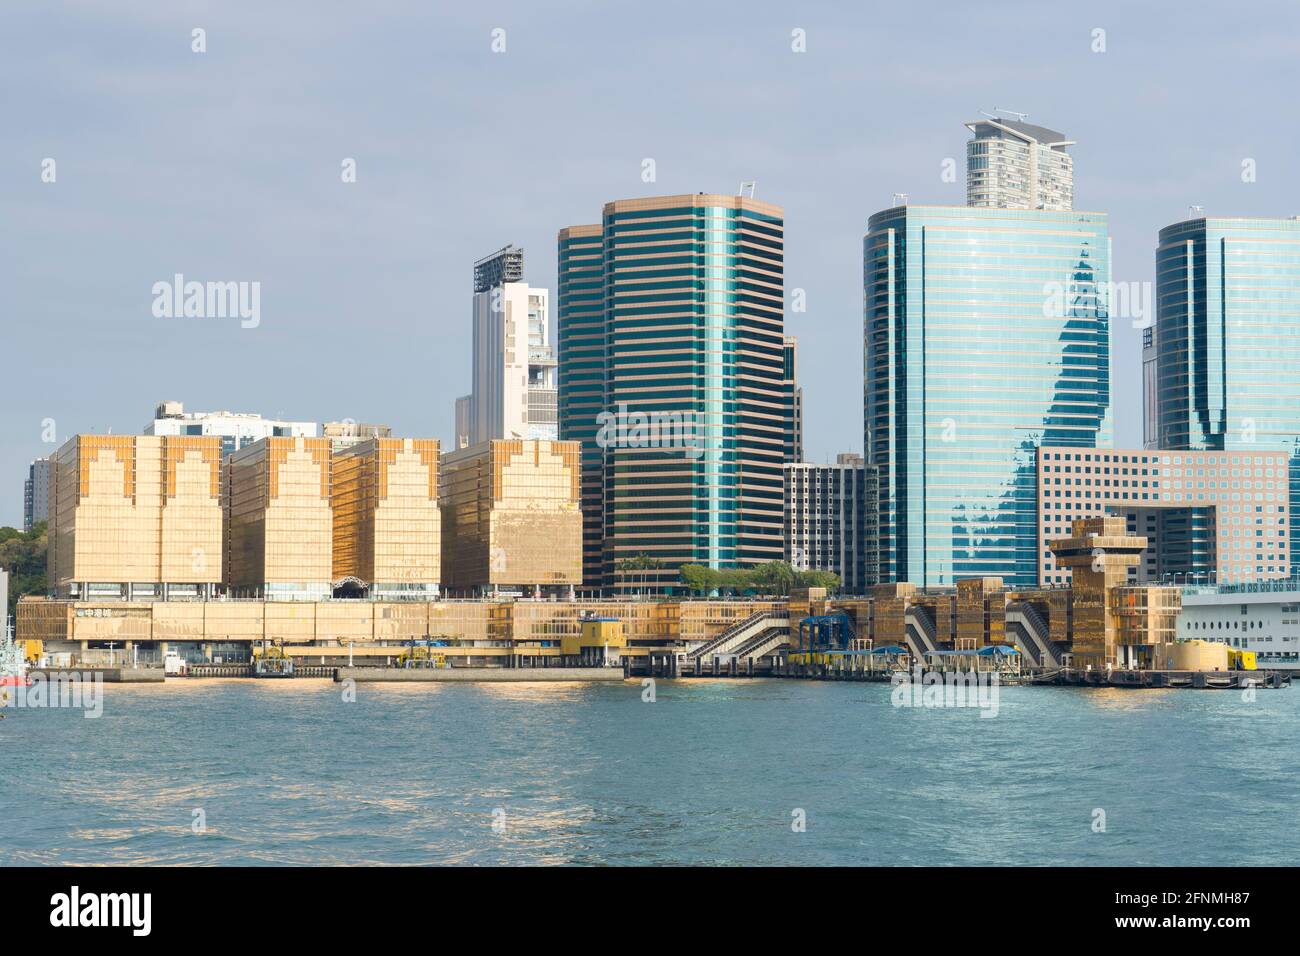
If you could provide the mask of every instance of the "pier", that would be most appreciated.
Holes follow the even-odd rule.
[[[484,668],[480,667],[419,667],[407,668],[385,667],[341,667],[336,669],[334,680],[338,682],[349,680],[361,683],[521,682],[622,682],[625,678],[624,668],[615,667]]]
[[[1028,675],[1027,682],[1033,684],[1096,687],[1142,688],[1239,689],[1277,689],[1291,686],[1291,672],[1274,670],[1238,670],[1218,671],[1098,669],[1061,668],[1057,670]]]
[[[27,671],[30,678],[41,678],[51,681],[70,680],[74,681],[99,679],[106,683],[160,683],[164,681],[164,673],[162,668],[146,667],[119,667],[86,666],[82,667],[37,667]]]

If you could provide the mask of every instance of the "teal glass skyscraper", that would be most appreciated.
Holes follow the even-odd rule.
[[[880,475],[879,518],[881,580],[945,587],[961,577],[1000,576],[1009,586],[1035,586],[1038,577],[1036,450],[1042,443],[1089,448],[1110,445],[1109,246],[1105,213],[959,207],[898,206],[872,215],[864,242],[865,448]]]
[[[1156,257],[1155,401],[1159,404],[1153,416],[1159,448],[1178,450],[1285,451],[1290,457],[1289,492],[1272,513],[1241,516],[1251,524],[1269,520],[1289,523],[1292,573],[1300,566],[1300,519],[1300,336],[1300,218],[1201,218],[1173,224],[1160,231]],[[1266,566],[1239,568],[1237,577],[1265,573]],[[1233,476],[1242,479],[1266,478],[1263,474]]]
[[[590,587],[599,587],[603,582],[602,555],[603,530],[602,453],[596,442],[600,415],[604,410],[607,367],[605,346],[603,232],[600,224],[566,227],[558,235],[557,361],[557,428],[562,439],[581,441],[581,504],[583,516],[583,582]]]
[[[782,208],[750,197],[698,194],[615,201],[605,205],[601,224],[565,228],[559,235],[558,374],[560,437],[583,442],[586,581],[607,586],[674,588],[681,564],[696,563],[715,568],[740,567],[783,558],[783,466],[793,445],[792,382],[786,374],[784,322],[784,230]]]

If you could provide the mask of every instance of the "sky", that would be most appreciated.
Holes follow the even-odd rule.
[[[391,424],[396,435],[451,439],[454,398],[470,390],[471,262],[511,241],[524,248],[529,282],[554,289],[558,229],[598,221],[605,201],[651,195],[738,191],[741,181],[756,181],[756,197],[785,207],[787,290],[804,289],[807,311],[787,313],[787,331],[799,338],[808,461],[862,449],[862,239],[869,216],[905,192],[912,203],[964,204],[965,122],[1001,107],[1074,138],[1076,209],[1109,212],[1116,282],[1151,282],[1157,231],[1201,205],[1209,215],[1298,215],[1300,8],[1289,0],[1235,5],[1229,12],[1182,2],[1006,3],[396,2],[6,0],[0,16],[0,323],[0,525],[20,525],[27,464],[78,432],[140,433],[160,400],[318,422],[345,419]],[[179,273],[194,281],[260,282],[260,320],[156,317],[153,286]],[[1112,335],[1116,445],[1140,446],[1140,331],[1115,320]],[[654,159],[656,182],[642,181],[643,160]],[[355,182],[343,182],[344,161],[355,161]],[[947,159],[959,169],[954,183],[941,176]],[[205,52],[194,52],[194,29],[204,30]]]

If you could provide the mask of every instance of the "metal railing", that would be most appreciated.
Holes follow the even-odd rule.
[[[758,634],[745,641],[732,652],[738,658],[753,657],[757,658],[765,656],[781,644],[789,642],[789,631],[778,628],[766,628]]]
[[[905,626],[910,623],[918,633],[918,638],[925,638],[917,641],[919,651],[926,652],[937,650],[937,627],[929,609],[921,606],[913,606],[908,608],[905,614]]]
[[[1019,633],[1025,644],[1024,649],[1030,652],[1040,666],[1060,667],[1059,652],[1050,639],[1050,627],[1036,607],[1032,603],[1017,601],[1007,605],[1007,623]],[[1018,615],[1022,620],[1012,619]]]
[[[698,659],[714,652],[720,647],[742,635],[751,628],[758,626],[769,619],[788,621],[788,612],[782,612],[765,610],[757,612],[727,627],[716,636],[699,647],[687,653],[688,659]]]

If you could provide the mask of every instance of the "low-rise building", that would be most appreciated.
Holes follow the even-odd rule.
[[[1284,451],[1199,451],[1137,450],[1044,446],[1037,452],[1039,583],[1043,586],[1068,584],[1070,572],[1055,561],[1048,542],[1069,532],[1075,519],[1112,514],[1125,516],[1129,532],[1145,537],[1149,545],[1129,576],[1134,583],[1200,575],[1226,582],[1289,577],[1290,570],[1287,513],[1289,486],[1288,458]]]
[[[260,414],[224,411],[208,412],[186,412],[181,401],[165,401],[158,404],[154,420],[145,426],[144,434],[155,436],[207,436],[220,438],[222,456],[229,455],[254,442],[271,437],[317,437],[316,423],[263,418]]]
[[[1201,640],[1220,643],[1237,650],[1255,652],[1257,666],[1262,669],[1300,670],[1300,581],[1289,579],[1224,585],[1193,585],[1182,589],[1181,609],[1177,623],[1177,635],[1180,640]]]

